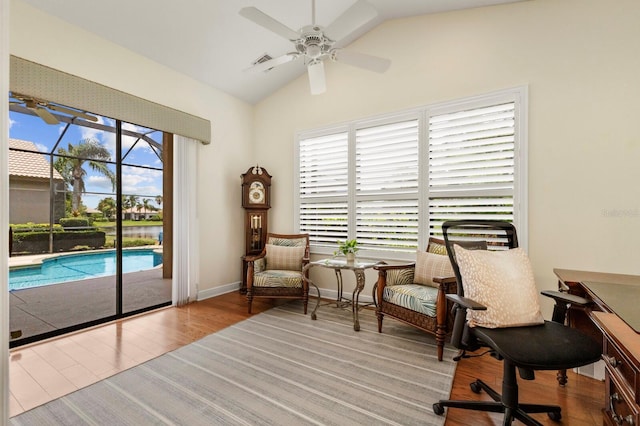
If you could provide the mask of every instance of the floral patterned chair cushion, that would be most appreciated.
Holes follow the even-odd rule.
[[[383,299],[387,302],[404,307],[406,308],[432,317],[436,315],[436,303],[438,292],[437,288],[420,284],[406,284],[402,285],[388,286],[384,288]]]
[[[264,271],[255,273],[254,276],[253,286],[258,287],[284,287],[297,288],[302,287],[302,273],[297,271],[285,270],[266,270]]]

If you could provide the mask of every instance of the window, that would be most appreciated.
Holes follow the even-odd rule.
[[[355,237],[361,245],[371,250],[416,248],[418,243],[418,195],[419,179],[418,130],[419,122],[417,118],[355,129]]]
[[[499,219],[513,221],[518,227],[521,245],[526,248],[526,87],[456,101],[426,106],[409,112],[348,123],[338,128],[316,130],[298,134],[299,185],[297,189],[299,231],[310,233],[312,250],[317,253],[331,253],[335,248],[337,240],[356,238],[365,255],[385,251],[385,256],[402,258],[426,245],[428,237],[441,235],[441,222],[453,219]]]

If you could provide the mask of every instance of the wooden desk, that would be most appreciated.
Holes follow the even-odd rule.
[[[557,269],[553,269],[559,280],[558,286],[560,290],[585,297],[595,302],[588,309],[570,309],[568,315],[569,325],[585,330],[603,341],[603,357],[605,364],[606,401],[603,411],[603,424],[612,426],[623,425],[640,425],[640,335],[614,312],[616,303],[612,303],[620,299],[620,291],[632,297],[640,292],[640,276]],[[635,318],[626,317],[630,324],[635,324]]]

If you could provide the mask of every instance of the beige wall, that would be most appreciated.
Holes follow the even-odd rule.
[[[640,3],[636,0],[537,0],[520,3],[404,19],[384,23],[348,48],[389,58],[393,64],[386,74],[380,75],[339,64],[327,66],[327,93],[311,97],[305,75],[257,105],[255,111],[256,158],[273,174],[272,231],[293,231],[294,132],[344,121],[522,85],[529,86],[529,250],[539,287],[552,288],[556,286],[552,268],[557,267],[640,274],[640,134],[637,129],[640,93]],[[335,286],[330,274],[320,280],[322,285]],[[373,277],[368,276],[367,295]]]
[[[252,106],[113,44],[17,1],[11,1],[10,34],[10,53],[105,85],[210,120],[212,124],[212,143],[198,148],[198,188],[185,188],[186,191],[197,191],[197,204],[200,226],[200,247],[199,291],[240,281],[240,257],[244,248],[242,237],[243,224],[240,203],[240,174],[254,163],[251,146]],[[228,266],[237,264],[237,269]]]

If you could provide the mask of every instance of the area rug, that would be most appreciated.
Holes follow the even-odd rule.
[[[444,362],[437,362],[435,341],[431,336],[391,319],[385,319],[383,333],[378,333],[375,315],[371,310],[361,310],[360,315],[361,331],[354,332],[350,311],[322,305],[315,322],[303,314],[300,303],[289,303],[264,312],[186,346],[10,419],[10,425],[148,425],[152,424],[191,425],[444,425],[444,417],[432,414],[432,403],[449,396],[455,368],[453,349],[445,348]]]

